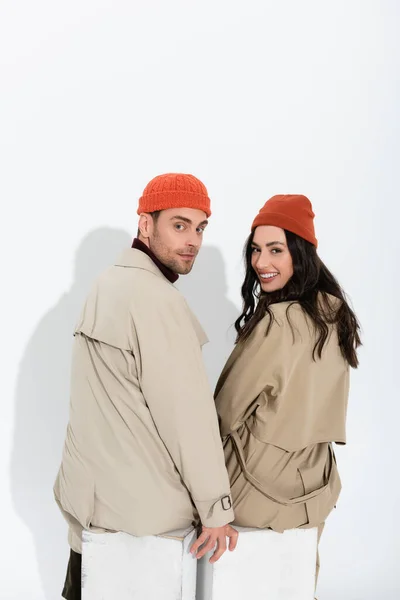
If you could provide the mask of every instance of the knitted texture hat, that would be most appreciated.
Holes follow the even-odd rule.
[[[148,213],[173,208],[191,208],[200,210],[206,213],[208,218],[211,214],[210,205],[207,189],[201,181],[192,175],[188,174],[172,173],[157,176],[147,184],[139,201],[137,214]]]
[[[276,195],[272,197],[267,201],[254,220],[252,226],[252,232],[257,226],[267,225],[279,227],[287,230],[303,238],[308,241],[316,247],[318,246],[318,242],[315,236],[314,223],[314,214],[310,200],[305,195]]]

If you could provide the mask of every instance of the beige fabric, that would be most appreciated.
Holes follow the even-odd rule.
[[[54,488],[56,499],[71,527],[69,542],[79,553],[82,528],[122,531],[139,536],[160,534],[189,527],[198,515],[205,526],[223,526],[234,519],[229,497],[230,491],[213,399],[210,392],[201,354],[201,346],[206,340],[206,336],[180,293],[162,274],[150,258],[139,250],[128,249],[120,260],[97,280],[87,300],[75,331],[71,385],[70,418],[61,466]]]
[[[247,341],[236,346],[219,380],[216,391],[216,403],[224,445],[225,458],[231,483],[235,514],[234,524],[253,527],[270,527],[277,531],[298,527],[316,527],[325,520],[337,501],[341,486],[331,442],[346,443],[345,424],[348,394],[349,369],[340,352],[336,332],[332,327],[321,359],[314,362],[312,358],[315,336],[312,325],[298,304],[280,303],[272,307],[275,318],[268,336],[265,335],[269,320],[268,315],[260,322]]]
[[[316,567],[315,588],[316,591],[317,587],[319,575],[320,569],[320,559],[319,546],[321,538],[325,525],[324,521],[323,523],[322,522],[318,527],[318,539],[317,554]],[[317,600],[316,597],[315,600]]]

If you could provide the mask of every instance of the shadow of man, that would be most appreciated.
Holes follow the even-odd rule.
[[[233,347],[235,338],[234,322],[239,315],[239,310],[232,301],[227,298],[227,285],[224,261],[220,250],[213,246],[203,246],[197,258],[192,273],[179,279],[177,285],[187,300],[190,307],[202,325],[210,342],[203,347],[203,354],[210,383],[213,389],[225,363]]]
[[[112,264],[122,250],[131,245],[131,236],[125,231],[106,228],[101,228],[90,233],[85,237],[77,251],[75,261],[75,278],[70,291],[62,296],[57,305],[43,317],[29,341],[20,364],[16,392],[15,427],[10,472],[13,501],[16,511],[33,536],[41,580],[46,600],[53,600],[60,597],[66,571],[68,552],[66,526],[53,498],[52,488],[60,464],[69,410],[69,384],[73,330],[92,282],[99,273]]]

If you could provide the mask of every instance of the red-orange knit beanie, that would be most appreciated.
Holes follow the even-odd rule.
[[[310,200],[305,195],[276,195],[270,198],[265,204],[253,222],[252,227],[252,231],[257,227],[263,225],[275,226],[289,231],[296,234],[308,241],[316,247],[318,246],[318,242],[315,236],[314,223],[314,214]]]
[[[174,208],[191,208],[200,210],[206,213],[208,218],[211,214],[210,205],[207,189],[201,181],[192,175],[188,174],[174,173],[168,173],[156,177],[147,184],[139,201],[137,214],[147,213]]]

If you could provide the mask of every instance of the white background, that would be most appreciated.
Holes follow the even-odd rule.
[[[128,244],[136,230],[136,201],[149,178],[166,171],[192,172],[206,183],[213,202],[213,215],[198,266],[181,285],[212,339],[205,356],[213,383],[230,347],[226,331],[240,307],[241,251],[252,220],[263,203],[274,193],[305,193],[314,204],[320,255],[344,286],[362,323],[364,340],[359,371],[353,373],[348,422],[348,446],[337,450],[344,487],[338,508],[329,520],[323,539],[319,600],[394,600],[400,597],[399,448],[398,340],[399,250],[398,204],[400,73],[399,3],[394,0],[277,1],[237,0],[135,0],[1,0],[0,5],[0,144],[2,359],[1,366],[0,487],[0,598],[10,600],[58,600],[63,582],[68,552],[65,527],[52,498],[52,485],[60,459],[68,407],[68,381],[72,327],[91,279]]]

